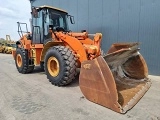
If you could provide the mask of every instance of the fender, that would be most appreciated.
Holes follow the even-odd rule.
[[[57,32],[56,35],[56,36],[62,40],[63,41],[64,41],[65,46],[69,46],[77,55],[80,62],[81,63],[83,61],[88,60],[87,57],[86,51],[85,50],[82,44],[79,40],[74,37],[67,35],[61,32]]]
[[[48,50],[50,48],[54,46],[61,45],[64,43],[59,41],[57,42],[50,41],[45,44],[43,49],[42,49],[40,61],[44,61],[44,56],[45,58],[46,53]]]

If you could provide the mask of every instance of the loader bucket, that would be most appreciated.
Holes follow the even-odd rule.
[[[123,44],[113,44],[111,48],[106,56],[100,56],[92,60],[84,61],[81,65],[81,69],[79,79],[80,88],[85,97],[89,100],[93,102],[101,105],[120,113],[125,113],[135,105],[147,91],[149,88],[151,84],[150,80],[148,77],[148,69],[145,61],[141,54],[139,53],[138,44],[139,43],[125,43]]]

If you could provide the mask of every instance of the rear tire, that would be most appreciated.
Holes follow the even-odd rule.
[[[76,67],[76,61],[75,57],[70,49],[63,46],[57,46],[50,48],[47,52],[45,58],[44,66],[47,77],[51,83],[57,86],[63,86],[68,84],[72,82],[73,79],[74,81],[76,74],[77,76]]]
[[[34,65],[29,65],[28,52],[28,51],[21,48],[17,48],[16,50],[15,57],[15,62],[18,72],[24,74],[32,72],[34,69]]]

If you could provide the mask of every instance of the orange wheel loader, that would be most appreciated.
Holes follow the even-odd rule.
[[[62,86],[66,85],[70,83],[74,80],[77,73],[76,69],[80,67],[79,85],[82,92],[87,99],[93,102],[111,109],[115,111],[120,113],[124,113],[135,105],[150,87],[151,83],[148,77],[148,69],[145,60],[139,52],[138,43],[119,43],[113,44],[107,53],[103,56],[100,48],[102,37],[102,33],[89,34],[84,30],[79,33],[73,32],[68,29],[68,25],[67,20],[69,19],[71,23],[74,23],[74,18],[65,11],[60,9],[49,6],[44,5],[39,7],[32,7],[32,21],[31,19],[32,33],[28,32],[24,33],[21,28],[21,25],[25,25],[27,30],[27,24],[18,22],[18,32],[20,36],[20,40],[16,42],[17,47],[15,51],[14,49],[12,52],[18,72],[24,74],[32,72],[34,70],[34,66],[40,65],[45,71],[46,76],[53,85],[58,86]]]

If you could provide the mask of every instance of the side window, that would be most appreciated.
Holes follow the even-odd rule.
[[[49,14],[47,13],[48,14],[44,13],[44,35],[47,35],[48,34],[49,26],[50,19],[49,18]],[[44,12],[46,12],[45,10]]]
[[[40,26],[38,27],[42,28],[42,15],[40,10],[39,15],[39,17],[35,18],[34,16],[33,19],[33,26]]]
[[[32,37],[33,41],[31,42],[36,43],[42,43],[43,37],[43,26],[42,19],[43,21],[42,16],[42,11],[39,11],[38,13],[38,17],[35,17],[33,16],[32,24],[33,22],[32,30],[32,34],[33,36]]]
[[[59,18],[60,25],[63,29],[64,27],[64,22],[62,17]]]

